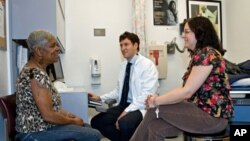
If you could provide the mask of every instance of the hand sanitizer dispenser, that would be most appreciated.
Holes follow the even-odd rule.
[[[101,77],[101,63],[99,58],[91,58],[90,61],[91,76],[92,82],[90,83],[95,84],[100,84],[101,82],[100,83],[101,79],[100,81]]]
[[[91,61],[91,76],[94,77],[100,77],[101,76],[101,72],[100,59],[92,58]]]

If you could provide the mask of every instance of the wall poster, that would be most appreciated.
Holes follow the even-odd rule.
[[[177,12],[178,7],[177,0],[153,0],[153,11],[154,25],[166,25],[173,26],[178,24],[178,10]]]
[[[206,17],[211,21],[214,26],[215,29],[222,44],[222,24],[221,1],[202,0],[187,0],[187,17],[189,18],[197,16],[201,16]]]

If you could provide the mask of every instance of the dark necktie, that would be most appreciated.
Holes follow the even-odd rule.
[[[126,69],[124,82],[122,91],[122,95],[120,103],[121,106],[126,107],[127,105],[127,100],[129,89],[129,84],[130,70],[132,63],[127,63]]]

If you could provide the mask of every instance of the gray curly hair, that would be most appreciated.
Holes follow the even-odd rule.
[[[52,33],[49,32],[45,30],[36,30],[32,32],[31,32],[28,37],[27,42],[30,53],[30,55],[33,55],[35,48],[39,47],[41,48],[45,47],[45,46],[51,39],[55,38]]]

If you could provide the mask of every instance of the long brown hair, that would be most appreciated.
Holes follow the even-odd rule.
[[[194,17],[187,20],[186,22],[189,26],[191,30],[192,31],[193,31],[197,40],[196,46],[197,50],[199,48],[209,47],[207,46],[214,48],[220,52],[223,56],[225,54],[226,50],[225,51],[222,47],[216,31],[215,30],[213,25],[209,19],[208,18],[199,16],[200,17]]]

